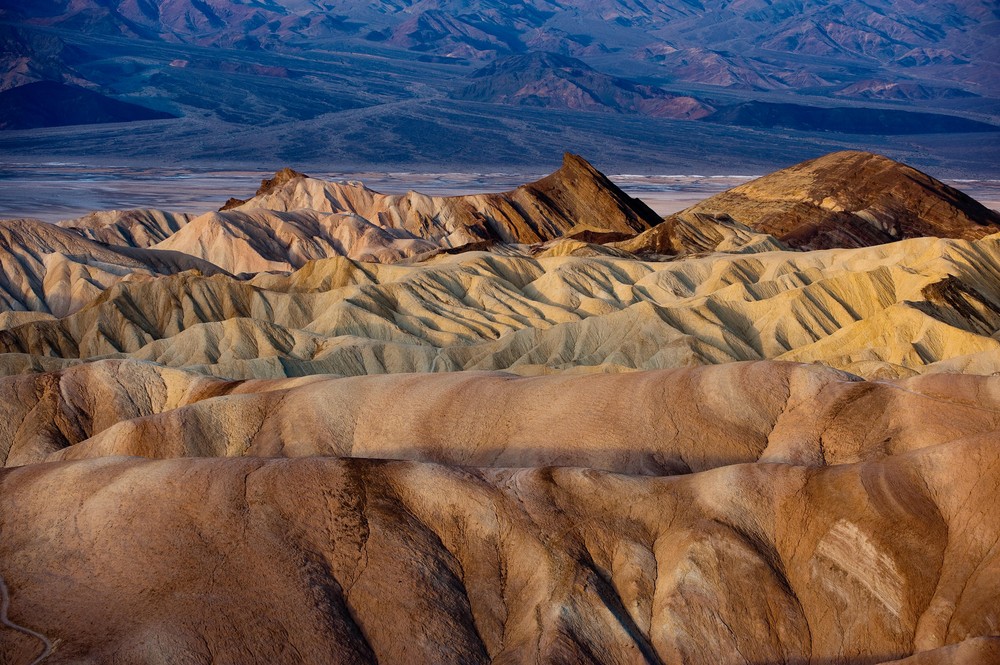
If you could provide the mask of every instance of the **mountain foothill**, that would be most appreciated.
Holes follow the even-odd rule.
[[[847,0],[836,2],[634,0],[496,2],[487,0],[266,0],[11,0],[0,5],[0,151],[12,157],[47,155],[67,161],[128,158],[138,164],[207,162],[260,166],[262,155],[275,155],[267,168],[290,162],[309,170],[340,162],[361,173],[385,164],[482,172],[498,168],[549,169],[562,149],[597,156],[608,169],[642,164],[659,173],[729,173],[734,163],[749,173],[763,173],[836,148],[865,150],[875,145],[895,158],[955,179],[996,174],[995,145],[1000,126],[995,1],[936,3],[913,0]]]

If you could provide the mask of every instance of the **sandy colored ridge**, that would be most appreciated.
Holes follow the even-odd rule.
[[[54,368],[63,360],[129,357],[231,378],[265,378],[322,373],[350,375],[394,372],[508,369],[526,374],[554,371],[618,371],[766,359],[819,362],[870,377],[959,370],[987,374],[997,370],[999,343],[993,334],[1000,326],[1000,235],[973,241],[921,238],[861,249],[704,256],[669,262],[646,262],[607,256],[504,257],[482,252],[445,255],[414,265],[364,264],[341,258],[309,263],[290,275],[260,275],[250,281],[191,273],[116,284],[85,308],[62,319],[27,322],[0,332],[1,361],[8,373],[32,367]]]
[[[176,213],[152,209],[134,209],[93,212],[80,218],[58,222],[58,226],[69,229],[89,239],[110,245],[146,248],[164,240],[187,224],[195,216],[185,213]]]
[[[286,169],[264,183],[254,199],[186,222],[151,211],[98,215],[77,224],[82,234],[105,230],[115,236],[171,233],[151,249],[97,244],[58,227],[25,220],[1,222],[7,261],[2,285],[8,311],[0,312],[0,373],[57,369],[80,360],[125,356],[232,378],[268,378],[325,373],[350,375],[409,371],[510,370],[525,374],[555,371],[622,371],[765,359],[819,362],[872,378],[941,370],[988,373],[998,370],[998,234],[969,198],[908,167],[869,153],[839,152],[744,185],[659,223],[586,161],[570,154],[556,173],[511,192],[457,197],[382,196],[355,184],[326,183]],[[876,246],[807,252],[788,251],[797,237],[762,234],[768,214],[808,221],[829,243]],[[892,243],[863,229],[887,215],[900,220],[896,236],[929,235]]]
[[[529,378],[500,373],[401,374],[342,378],[319,376],[271,381],[230,382],[136,361],[99,361],[55,373],[31,374],[0,379],[0,442],[0,459],[10,466],[53,460],[122,455],[164,458],[190,456],[330,456],[407,459],[481,467],[581,466],[630,474],[678,474],[755,461],[817,466],[865,461],[958,440],[996,437],[1000,424],[1000,378],[937,374],[891,382],[866,382],[845,373],[815,365],[763,362],[593,376],[564,374]]]
[[[111,247],[81,237],[75,233],[35,219],[0,220],[0,329],[53,315],[63,316],[74,312],[101,295],[108,287],[122,281],[135,281],[192,270],[207,276],[225,272],[210,262],[182,253],[130,247]]]
[[[38,313],[62,316],[75,311],[101,294],[103,290],[120,281],[132,281],[193,270],[210,275],[224,272],[212,263],[181,253],[129,247],[111,247],[84,238],[76,233],[38,220],[0,220],[0,328],[37,317]]]
[[[504,193],[451,196],[429,196],[413,191],[403,195],[385,195],[369,189],[357,182],[341,183],[326,182],[285,170],[264,183],[256,196],[237,208],[283,211],[305,209],[334,213],[353,213],[383,227],[401,229],[428,240],[444,240],[443,245],[454,246],[471,241],[492,239],[510,243],[529,243],[551,240],[576,227],[635,234],[659,223],[661,219],[642,202],[625,194],[602,173],[580,156],[566,152],[561,168],[546,177]]]
[[[12,595],[12,617],[62,642],[49,662],[145,661],[165,652],[184,662],[490,662],[695,663],[796,662],[877,663],[995,633],[998,590],[1000,452],[993,441],[977,440],[932,447],[878,461],[816,469],[782,464],[742,464],[679,477],[632,477],[585,469],[472,469],[418,463],[320,458],[144,461],[119,457],[0,470],[1,560]],[[4,631],[0,654],[7,662],[33,657],[38,641]]]
[[[579,230],[613,235],[613,239],[633,235],[661,222],[660,218],[642,202],[629,197],[584,159],[567,153],[562,167],[549,176],[506,193],[435,197],[411,191],[404,195],[385,195],[369,189],[359,182],[337,183],[314,179],[287,168],[262,183],[257,196],[245,201],[231,199],[219,212],[203,214],[155,246],[161,248],[205,258],[233,273],[292,270],[310,260],[338,256],[373,262],[389,263],[446,248],[496,243],[529,244],[549,241]]]
[[[154,247],[181,252],[192,256],[207,257],[234,274],[295,270],[311,260],[340,256],[348,256],[361,261],[390,263],[438,249],[436,244],[404,231],[382,228],[354,214],[329,214],[306,209],[289,212],[255,209],[245,210],[241,208],[223,212],[207,213],[194,219],[184,228]]]

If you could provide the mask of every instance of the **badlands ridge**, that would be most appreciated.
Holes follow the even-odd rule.
[[[455,197],[380,194],[357,183],[329,183],[284,169],[253,195],[198,217],[153,210],[101,212],[53,225],[29,219],[0,221],[0,592],[0,663],[430,663],[997,663],[1000,651],[1000,446],[1000,214],[920,172],[872,153],[829,154],[754,181],[662,219],[578,156],[567,155],[561,170],[509,192]]]

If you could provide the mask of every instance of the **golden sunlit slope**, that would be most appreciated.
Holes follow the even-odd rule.
[[[676,477],[623,476],[587,469],[475,469],[419,463],[321,458],[140,460],[117,458],[34,465],[0,471],[1,561],[11,597],[11,618],[58,645],[48,662],[105,661],[145,662],[167,654],[191,663],[248,660],[273,663],[370,662],[777,663],[781,662],[878,663],[996,633],[1000,555],[994,545],[1000,535],[1000,451],[993,440],[980,439],[927,448],[878,461],[821,468],[776,464],[744,464]],[[8,630],[0,632],[0,659],[25,663],[43,650],[40,638]],[[973,641],[963,653],[990,653]]]
[[[389,372],[511,369],[520,372],[645,369],[763,359],[818,361],[868,376],[901,376],[935,369],[936,364],[976,356],[979,368],[994,365],[1000,343],[993,335],[1000,326],[1000,235],[973,241],[924,238],[860,249],[705,256],[670,262],[645,262],[608,256],[504,257],[482,252],[442,255],[415,265],[364,264],[341,258],[309,263],[289,276],[261,274],[249,281],[187,273],[153,280],[117,283],[84,309],[56,321],[33,321],[0,332],[0,349],[6,353],[69,359],[127,356],[234,378],[265,378],[315,373],[360,374]],[[4,364],[24,368],[24,355],[4,356]]]
[[[9,466],[60,459],[123,455],[155,457],[204,456],[291,456],[324,455],[418,460],[470,466],[581,466],[633,474],[685,473],[756,460],[814,466],[870,460],[965,438],[994,435],[1000,426],[1000,378],[935,374],[898,381],[869,383],[839,371],[813,365],[765,362],[618,374],[523,377],[500,373],[467,372],[348,377],[317,376],[284,380],[231,382],[148,363],[112,360],[83,364],[60,372],[0,378],[0,460]]]

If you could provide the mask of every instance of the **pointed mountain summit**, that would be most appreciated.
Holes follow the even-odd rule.
[[[291,181],[300,178],[307,178],[308,176],[288,167],[275,172],[275,176],[271,178],[266,178],[261,181],[261,185],[256,192],[255,196],[262,196],[269,193]],[[229,198],[224,205],[220,208],[220,212],[239,207],[251,199],[245,199]]]
[[[643,231],[659,223],[662,219],[644,203],[627,195],[604,175],[580,156],[566,153],[560,169],[542,179],[507,192],[456,196],[430,196],[412,191],[399,195],[381,194],[357,182],[333,183],[295,174],[273,179],[280,184],[262,188],[258,195],[230,209],[244,212],[253,209],[292,212],[305,209],[319,212],[353,214],[387,230],[403,232],[412,237],[430,241],[447,248],[484,241],[527,244],[552,240],[578,229],[632,234]]]
[[[562,216],[574,226],[600,231],[628,233],[642,231],[657,225],[663,220],[641,200],[628,195],[586,160],[578,155],[566,152],[561,169],[533,183],[524,185],[513,192],[514,197],[519,195],[548,208],[554,216]]]
[[[973,239],[1000,232],[1000,215],[958,190],[906,165],[876,154],[856,151],[842,151],[804,162],[757,179],[707,199],[674,216],[681,217],[697,214],[726,215],[756,231],[772,235],[788,245],[800,249],[814,249],[864,247],[915,237],[937,237]]]

